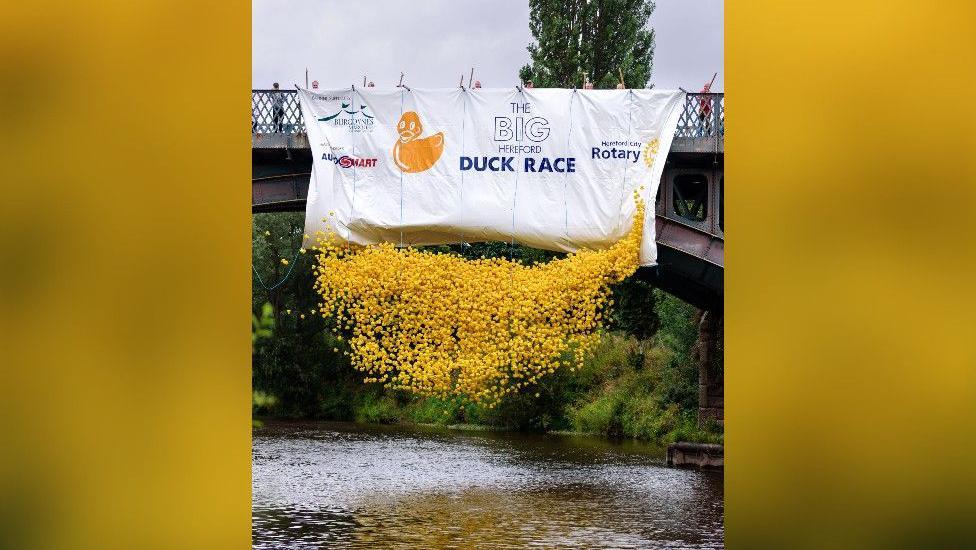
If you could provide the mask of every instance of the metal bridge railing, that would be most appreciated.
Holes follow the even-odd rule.
[[[293,90],[252,90],[252,133],[259,134],[277,133],[294,134],[306,132],[297,97],[297,92]],[[724,93],[688,93],[675,133],[675,137],[688,138],[701,138],[724,136]]]
[[[725,136],[724,119],[725,115],[724,106],[724,94],[718,93],[688,93],[675,133],[675,137],[692,138],[702,138],[720,136]]]
[[[252,133],[257,134],[279,133],[294,134],[305,132],[305,127],[298,100],[296,90],[252,90]]]

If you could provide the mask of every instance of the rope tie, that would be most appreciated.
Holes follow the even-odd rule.
[[[351,204],[351,219],[355,219],[355,203],[358,181],[358,176],[356,164],[357,163],[353,162],[353,194]],[[349,126],[349,130],[353,135],[353,149],[352,151],[354,159],[357,155],[357,133],[354,129],[355,125],[355,114],[352,115],[352,122]],[[356,98],[356,91],[354,86],[351,87],[352,96],[351,100],[354,113],[355,112]],[[347,227],[347,241],[349,241],[349,237],[351,234],[351,230]],[[338,170],[338,168],[334,168],[334,170]]]
[[[399,177],[400,189],[400,247],[402,248],[404,243],[403,236],[403,223],[404,211],[403,204],[404,200],[403,185],[403,172],[401,168]],[[400,105],[401,121],[403,116],[403,100],[404,92],[402,88],[401,89]]]
[[[294,254],[294,256],[289,264],[289,268],[283,278],[275,284],[270,287],[266,286],[262,278],[252,263],[252,269],[261,287],[269,292],[273,291],[285,283],[291,274],[297,262],[300,251]]]
[[[568,192],[568,172],[564,172],[564,230],[567,241],[569,241],[568,220],[568,200],[567,196]],[[567,137],[566,153],[569,153],[571,145],[571,138],[573,127],[573,105],[577,92],[574,87],[571,97],[570,95],[569,118],[570,122]]]
[[[461,169],[460,174],[459,205],[458,234],[460,238],[463,252],[463,245],[466,241],[463,234],[463,205],[464,173]],[[465,156],[465,130],[466,108],[468,100],[467,90],[462,85],[463,97],[462,131],[461,140],[461,157]]]
[[[515,228],[516,224],[516,214],[519,170],[515,170],[515,182],[513,195],[512,226],[510,250],[510,261],[514,261]],[[526,101],[524,91],[519,85],[517,88],[524,104]],[[524,154],[521,147],[519,148],[519,160],[521,161]],[[517,144],[521,146],[521,141]]]
[[[464,257],[464,248],[465,240],[462,229],[463,225],[463,197],[464,171],[460,171],[460,182],[458,212],[458,235],[460,240],[461,256]],[[463,93],[462,97],[463,105],[462,123],[461,146],[461,156],[465,156],[465,129],[466,109],[468,98],[467,89],[462,86],[461,89]],[[458,320],[464,315],[461,309],[461,294],[458,292],[458,299],[455,304],[455,314]],[[454,343],[457,347],[459,338],[455,337]]]
[[[626,140],[628,143],[631,139],[632,129],[632,114],[634,94],[632,90],[628,90],[628,131]],[[623,206],[627,196],[626,192],[629,168],[629,162],[625,166],[625,167],[621,189],[620,208],[619,212],[623,212]]]

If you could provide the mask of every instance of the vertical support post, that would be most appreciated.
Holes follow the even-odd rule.
[[[708,209],[707,213],[708,219],[708,232],[713,235],[717,234],[718,222],[718,181],[716,168],[714,162],[712,168],[708,175]]]
[[[722,113],[720,113],[721,103],[719,94],[710,94],[710,101],[712,105],[712,115],[713,119],[712,124],[712,129],[715,139],[715,152],[717,153],[719,149],[719,141],[721,138],[720,126]]]
[[[703,310],[700,315],[698,325],[699,334],[692,356],[698,368],[699,376],[699,401],[698,420],[700,427],[710,420],[714,420],[719,426],[724,426],[724,372],[721,341],[724,335],[724,313],[720,310]]]
[[[669,194],[668,189],[669,171],[666,165],[659,180],[659,200],[656,200],[655,207],[655,215],[661,217],[666,216],[666,212],[667,198]]]

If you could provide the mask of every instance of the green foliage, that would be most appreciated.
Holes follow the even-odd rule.
[[[651,76],[654,47],[654,31],[646,26],[655,5],[650,0],[530,0],[530,30],[535,41],[528,48],[532,62],[521,69],[519,75],[523,82],[532,81],[536,87],[583,87],[583,74],[598,88],[614,88],[619,81],[620,70],[627,88],[645,88]]]
[[[396,422],[400,420],[400,406],[392,395],[386,395],[375,393],[366,393],[360,401],[355,414],[355,421],[363,423],[370,423],[387,424]]]
[[[273,309],[270,303],[263,303],[261,310],[261,315],[252,314],[252,347],[259,339],[270,338],[273,333],[274,324]]]
[[[660,322],[660,331],[657,335],[657,339],[665,346],[676,351],[685,351],[683,357],[687,356],[697,337],[697,325],[695,319],[697,312],[695,307],[663,291],[654,289],[655,301]]]
[[[464,417],[463,405],[456,401],[433,398],[416,398],[405,407],[404,419],[414,423],[447,425],[462,422]]]
[[[631,337],[616,335],[606,337],[587,364],[590,391],[568,407],[568,415],[574,430],[604,434],[613,437],[628,437],[664,443],[680,440],[698,442],[718,442],[722,440],[721,429],[714,425],[698,428],[696,411],[697,407],[698,373],[691,361],[691,352],[696,340],[698,312],[695,308],[662,291],[654,290],[656,312],[659,317],[659,329],[651,340],[642,343]],[[649,346],[646,354],[640,350]]]
[[[655,363],[661,365],[660,397],[663,402],[674,403],[687,410],[694,410],[698,404],[698,371],[691,358],[691,352],[698,335],[697,328],[698,312],[696,308],[660,290],[655,290],[660,327],[655,337],[655,347],[651,350],[649,359]]]
[[[256,214],[253,219],[253,309],[264,313],[270,304],[275,336],[257,340],[252,358],[252,384],[255,390],[275,395],[279,401],[274,414],[293,417],[318,416],[324,411],[335,418],[352,419],[354,411],[348,404],[361,385],[342,353],[345,348],[330,332],[331,325],[311,311],[317,308],[318,298],[313,289],[312,263],[307,255],[298,253],[302,241],[303,215],[296,213]],[[284,278],[288,270],[281,262],[282,257],[294,262],[290,274]]]
[[[621,404],[618,395],[614,393],[602,398],[583,403],[577,408],[570,411],[571,422],[576,430],[589,433],[600,433],[613,436],[622,436],[622,427],[619,422],[620,408]]]
[[[252,354],[255,344],[258,340],[271,338],[273,334],[274,322],[272,308],[268,302],[262,305],[260,317],[252,313]],[[260,391],[253,391],[252,396],[252,415],[260,414],[274,408],[277,402],[276,396]],[[253,418],[252,423],[252,427],[260,427],[263,423],[259,420]]]
[[[566,408],[572,429],[577,431],[602,434],[612,437],[626,437],[662,443],[677,441],[720,442],[722,437],[718,426],[709,426],[704,429],[697,428],[696,405],[688,407],[672,400],[672,395],[691,389],[697,392],[697,373],[691,379],[681,379],[681,374],[687,372],[673,360],[681,351],[663,349],[658,341],[654,341],[650,354],[639,354],[637,342],[629,337],[614,335],[606,338],[586,367],[593,370],[589,375],[594,383],[587,392]]]
[[[264,412],[269,412],[274,408],[277,403],[277,398],[273,395],[256,389],[252,394],[252,406],[255,413]]]
[[[624,331],[634,336],[639,340],[647,340],[657,333],[660,323],[660,319],[656,307],[658,295],[650,283],[640,280],[635,277],[631,277],[613,287],[615,308],[611,319],[613,327]]]

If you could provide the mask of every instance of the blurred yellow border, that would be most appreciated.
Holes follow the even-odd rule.
[[[0,467],[0,532],[6,546],[20,548],[245,547],[250,544],[249,313],[248,99],[250,62],[250,4],[142,1],[7,6],[0,24],[0,151],[6,183],[0,207],[0,282],[4,294],[1,421],[5,449]],[[727,537],[732,548],[912,548],[971,542],[974,500],[972,415],[976,396],[973,307],[974,160],[976,5],[971,2],[730,2],[726,6],[728,134],[727,414]]]
[[[244,548],[250,546],[250,257],[249,170],[250,2],[146,1],[135,2],[15,3],[5,7],[0,22],[0,150],[5,184],[0,205],[0,281],[3,291],[0,419],[4,442],[0,470],[0,546],[11,548]]]
[[[726,43],[728,227],[726,290],[727,541],[730,548],[933,548],[947,542],[974,541],[973,411],[976,400],[976,328],[973,321],[974,247],[976,191],[976,2],[759,2],[726,2]]]

